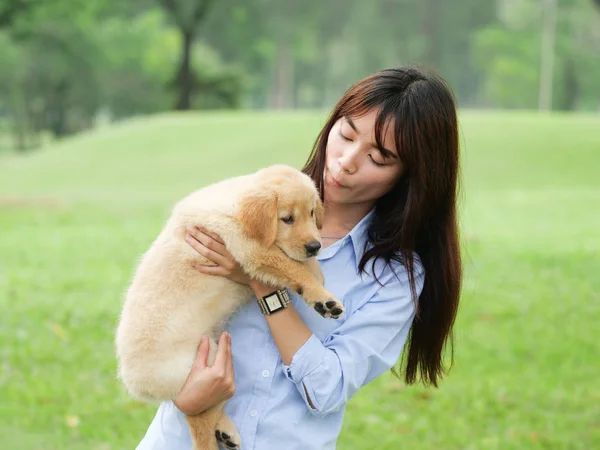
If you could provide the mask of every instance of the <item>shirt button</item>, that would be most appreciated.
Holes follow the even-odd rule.
[[[266,378],[269,376],[269,371],[267,370],[263,370],[262,375],[265,379]]]
[[[249,414],[253,417],[257,415],[258,411],[257,413],[257,410],[253,409],[254,410],[251,410]]]

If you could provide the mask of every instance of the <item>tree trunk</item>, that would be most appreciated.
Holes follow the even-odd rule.
[[[294,71],[294,63],[290,43],[286,40],[279,41],[274,70],[273,82],[271,84],[270,99],[269,104],[270,108],[277,109],[282,109],[293,108]]]
[[[437,0],[424,0],[420,3],[423,9],[421,26],[422,32],[425,38],[426,46],[423,56],[423,62],[433,68],[438,70],[440,67],[440,47],[441,45],[439,31],[440,33],[440,21],[442,12],[441,7],[441,2]]]
[[[47,110],[48,112],[48,117],[49,127],[55,137],[60,138],[68,134],[66,119],[66,109],[65,98],[67,94],[67,90],[68,86],[66,81],[63,80],[58,83],[55,88],[50,94],[51,96]]]
[[[41,141],[40,134],[43,129],[43,119],[38,111],[34,107],[34,103],[32,100],[31,96],[25,96],[23,103],[24,103],[24,107],[25,115],[27,119],[28,128],[29,132],[29,143],[28,147],[34,149],[41,147]]]
[[[567,58],[564,63],[563,68],[564,96],[561,109],[569,111],[576,110],[577,102],[579,95],[579,85],[576,72],[571,59]]]
[[[20,90],[16,85],[9,91],[11,100],[10,117],[12,122],[13,140],[13,148],[19,152],[23,152],[27,150],[27,138],[26,119],[23,106],[23,99]]]
[[[177,99],[175,105],[175,110],[189,110],[192,106],[192,97],[194,93],[196,85],[196,81],[191,62],[192,48],[194,41],[194,37],[199,26],[205,19],[208,11],[214,2],[214,0],[195,0],[191,2],[187,2],[185,6],[193,6],[193,10],[191,11],[180,2],[173,0],[161,0],[161,3],[166,12],[171,16],[181,33],[182,39],[182,54],[179,68],[174,79],[174,85],[177,92]]]
[[[26,136],[27,134],[25,124],[23,119],[16,114],[13,117],[14,147],[17,152],[24,152],[28,149]]]
[[[555,54],[556,26],[557,18],[557,0],[542,0],[542,10],[541,51],[540,75],[538,105],[538,110],[551,110],[553,97],[553,77]]]
[[[180,66],[176,79],[176,84],[178,92],[175,108],[177,110],[187,110],[191,109],[194,82],[191,64],[191,53],[194,37],[192,32],[188,31],[182,30],[182,46],[183,44]]]

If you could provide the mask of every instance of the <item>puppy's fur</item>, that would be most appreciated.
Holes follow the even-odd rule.
[[[176,204],[165,227],[142,258],[127,292],[116,333],[116,349],[119,366],[119,376],[131,394],[143,400],[172,400],[178,395],[190,371],[202,334],[211,335],[211,352],[208,363],[213,364],[216,348],[216,338],[228,317],[252,295],[252,290],[224,277],[203,274],[194,268],[195,263],[209,263],[185,242],[186,227],[200,226],[221,236],[230,252],[248,274],[264,282],[278,286],[286,286],[298,293],[323,316],[337,318],[345,309],[323,286],[323,278],[318,263],[307,249],[320,243],[319,229],[322,221],[323,207],[313,182],[308,176],[288,166],[278,165],[263,169],[253,174],[228,179],[194,192]],[[228,448],[239,448],[240,438],[235,426],[223,411],[223,403],[195,416],[187,416],[196,449],[218,449],[216,437],[225,434]]]

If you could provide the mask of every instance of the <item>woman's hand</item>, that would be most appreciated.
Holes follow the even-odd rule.
[[[216,234],[197,228],[187,228],[186,242],[200,254],[213,263],[212,265],[196,263],[194,267],[201,272],[210,275],[224,276],[232,280],[241,284],[249,285],[252,279],[242,270],[239,264],[228,251],[223,241]]]
[[[187,228],[186,242],[201,255],[213,263],[213,264],[192,263],[194,267],[201,272],[210,275],[224,276],[240,284],[248,285],[254,292],[257,297],[266,295],[274,290],[274,287],[252,278],[244,272],[239,264],[229,252],[224,243],[218,235],[199,228]]]
[[[181,391],[174,401],[175,406],[187,415],[193,415],[198,414],[232,397],[235,391],[234,375],[231,348],[231,338],[228,332],[223,332],[219,340],[216,358],[212,367],[207,364],[210,346],[208,337],[204,335],[198,347],[196,359]]]

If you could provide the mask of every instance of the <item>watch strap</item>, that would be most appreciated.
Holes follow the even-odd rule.
[[[291,299],[289,293],[287,289],[281,289],[270,293],[257,299],[262,313],[265,315],[269,315],[275,312],[285,308],[291,303]]]

